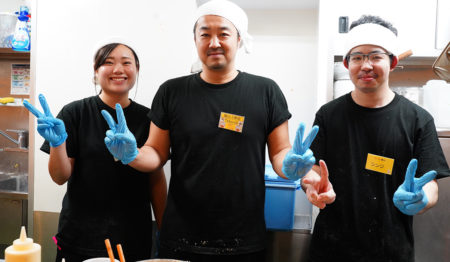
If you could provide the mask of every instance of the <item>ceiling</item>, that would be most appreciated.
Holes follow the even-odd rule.
[[[237,4],[244,9],[317,9],[319,5],[319,0],[230,0]],[[210,0],[196,0],[198,5],[200,5]]]

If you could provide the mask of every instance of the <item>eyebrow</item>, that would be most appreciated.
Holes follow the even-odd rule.
[[[128,56],[124,56],[120,57],[120,59],[132,59],[132,57]],[[105,58],[107,59],[116,59],[112,56],[108,56],[108,57]]]
[[[385,52],[382,51],[373,51],[368,53],[369,55],[372,54],[380,54]],[[355,53],[350,53],[350,55],[358,55],[363,54],[365,53],[359,52],[353,52]]]
[[[207,26],[202,26],[198,29],[201,30],[210,30],[211,28]],[[224,26],[220,27],[220,30],[231,30],[231,28],[227,26]]]

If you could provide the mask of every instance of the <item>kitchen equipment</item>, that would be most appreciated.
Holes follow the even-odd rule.
[[[140,260],[135,262],[188,262],[186,261],[181,260],[169,259],[149,259],[145,260]]]
[[[267,229],[274,230],[288,231],[293,229],[294,223],[295,195],[296,190],[300,188],[300,182],[281,178],[276,174],[271,165],[265,165],[265,202],[264,211],[266,226]]]
[[[27,237],[24,225],[22,226],[20,235],[19,239],[14,240],[13,245],[6,248],[5,253],[5,262],[21,262],[25,261],[30,262],[41,262],[41,247],[38,243],[33,243],[33,239]]]
[[[445,48],[444,47],[443,51],[438,58],[437,58],[432,66],[434,72],[442,79],[448,82],[450,82],[450,41]]]
[[[12,142],[18,145],[18,148],[25,149],[27,149],[28,143],[28,131],[26,130],[22,130],[8,129],[5,131],[14,132],[18,134],[18,138],[17,140],[13,138],[6,133],[1,130],[0,129],[0,134],[2,135]]]
[[[412,50],[408,50],[398,55],[398,59],[399,61],[404,59],[412,55],[413,54]]]
[[[105,243],[106,247],[110,262],[114,262],[115,261],[113,252],[111,246],[109,239],[105,239]]]
[[[97,258],[94,258],[82,261],[85,262],[109,262],[111,261],[109,257],[101,257]],[[113,261],[115,262],[119,262],[118,260],[114,259]]]
[[[429,80],[423,88],[423,107],[434,117],[436,127],[441,128],[450,128],[450,108],[449,104],[450,98],[450,84],[448,84],[443,80]]]
[[[17,20],[17,15],[10,13],[5,12],[1,12],[0,15],[0,48],[11,48],[11,40],[13,36],[14,33]]]
[[[118,254],[119,256],[120,262],[125,262],[125,259],[123,251],[121,244],[119,244],[115,247],[117,247]]]
[[[394,87],[390,88],[396,93],[403,96],[409,100],[413,102],[418,105],[422,106],[423,104],[423,88],[421,87]]]

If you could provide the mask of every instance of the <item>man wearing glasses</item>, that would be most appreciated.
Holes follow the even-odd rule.
[[[315,125],[319,125],[319,132],[311,147],[318,161],[311,171],[302,179],[302,186],[310,202],[321,208],[315,224],[310,251],[310,261],[414,261],[414,248],[412,222],[415,214],[422,213],[436,204],[438,197],[438,188],[435,178],[450,176],[450,172],[440,146],[432,116],[422,108],[393,92],[389,87],[389,74],[397,64],[397,30],[388,22],[373,16],[363,16],[351,25],[347,43],[344,64],[349,71],[350,77],[355,87],[353,91],[322,106],[316,114]]]

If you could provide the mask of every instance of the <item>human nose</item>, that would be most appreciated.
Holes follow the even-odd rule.
[[[364,70],[364,68],[369,68],[371,69],[373,64],[368,55],[365,55],[361,61],[361,66]]]
[[[212,48],[216,48],[220,47],[220,42],[217,36],[215,36],[211,38],[209,47]]]
[[[113,72],[114,73],[122,73],[123,69],[123,67],[121,63],[117,63],[114,65]]]

